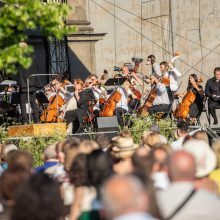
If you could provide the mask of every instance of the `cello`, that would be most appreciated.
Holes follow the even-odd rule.
[[[58,94],[53,95],[55,96],[50,97],[48,106],[47,107],[42,113],[40,117],[41,122],[48,122],[46,123],[55,122],[59,122],[59,111],[61,107],[62,107],[64,103],[64,99]]]
[[[116,108],[116,104],[120,101],[122,96],[120,92],[116,89],[115,89],[105,103],[103,108],[99,115],[102,117],[109,117],[113,116],[115,108]]]
[[[196,87],[193,86],[186,94],[183,98],[181,103],[177,106],[176,110],[173,112],[173,116],[176,118],[180,118],[183,119],[187,118],[188,115],[190,111],[190,106],[194,103],[196,98],[196,94],[192,92],[194,91],[192,90]],[[196,83],[197,87],[202,81],[202,79],[200,79],[198,83]]]
[[[146,112],[147,114],[149,108],[153,105],[153,102],[157,95],[156,86],[156,84],[154,84],[151,89],[144,98],[144,104],[139,108],[138,113],[139,117],[141,115],[143,115],[141,116],[146,115]]]

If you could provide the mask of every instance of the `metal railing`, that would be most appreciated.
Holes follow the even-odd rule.
[[[42,0],[43,3],[60,3],[58,4],[63,3],[67,3],[67,0]]]

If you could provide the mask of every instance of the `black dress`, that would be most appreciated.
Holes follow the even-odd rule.
[[[193,118],[197,118],[201,113],[203,109],[203,102],[205,95],[203,88],[200,84],[199,86],[198,86],[200,90],[199,91],[192,86],[190,86],[187,88],[187,92],[191,91],[196,95],[196,99],[195,100],[190,106],[189,116]]]

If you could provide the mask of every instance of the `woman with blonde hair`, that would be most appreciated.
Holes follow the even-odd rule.
[[[150,131],[144,131],[141,137],[142,146],[143,146],[149,149],[149,150],[156,144],[161,143],[161,139],[158,133],[157,133]]]

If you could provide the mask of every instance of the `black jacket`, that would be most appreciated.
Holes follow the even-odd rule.
[[[213,78],[209,79],[206,84],[205,89],[205,93],[208,98],[209,96],[209,99],[213,100],[213,95],[215,95],[220,96],[220,81],[217,82],[214,76]]]

